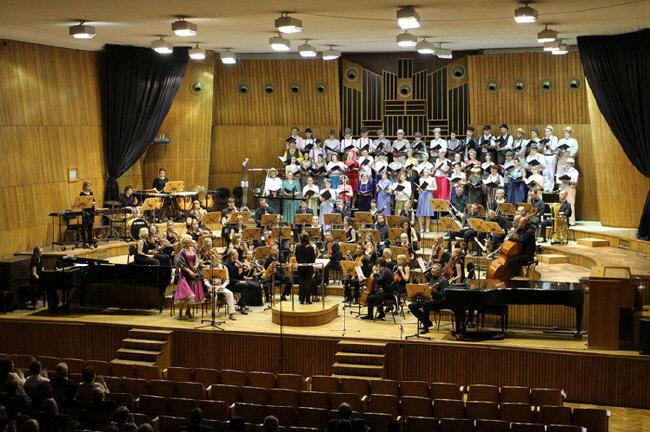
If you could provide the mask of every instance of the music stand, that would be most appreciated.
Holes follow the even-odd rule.
[[[261,236],[261,234],[260,229],[256,228],[251,228],[247,227],[243,229],[242,238],[245,241],[255,241],[260,240]]]
[[[310,239],[320,239],[321,236],[321,232],[319,227],[303,227],[303,231],[307,233],[309,235]]]
[[[358,270],[361,270],[356,266],[355,261],[343,260],[339,262],[341,266],[342,277],[359,278],[359,274]],[[344,300],[343,305],[343,329],[331,329],[332,333],[333,332],[341,331],[343,337],[347,331],[346,326],[346,316],[345,309],[352,307],[352,303],[346,304]],[[359,303],[359,310],[358,315],[362,314],[361,313],[361,306]],[[354,332],[361,332],[361,330],[354,330]],[[350,313],[354,313],[352,310]],[[359,285],[361,282],[359,280]],[[359,287],[361,290],[361,285]]]
[[[152,212],[154,224],[156,220],[156,212],[162,209],[164,203],[162,197],[150,197],[145,199],[141,207],[141,211],[144,215],[146,211]]]
[[[452,232],[456,233],[461,231],[463,226],[459,226],[459,223],[454,219],[450,217],[441,217],[439,221],[443,232],[445,231]]]
[[[208,324],[195,327],[195,329],[210,327],[225,331],[221,326],[226,321],[216,321],[216,308],[217,294],[216,280],[222,280],[220,288],[223,288],[223,284],[228,278],[227,269],[223,268],[219,269],[211,268],[205,268],[202,270],[203,278],[211,280],[211,299],[212,305],[211,320],[201,320],[201,323],[208,323]]]
[[[374,244],[378,244],[381,240],[381,236],[378,230],[376,229],[360,229],[360,234],[362,241],[365,241],[366,236],[369,234],[372,236]]]
[[[202,221],[203,225],[208,226],[209,224],[216,225],[220,224],[221,216],[222,213],[219,211],[215,211],[213,212],[209,212],[203,217]]]
[[[408,258],[410,258],[410,255],[408,249],[404,247],[398,246],[391,246],[390,249],[395,259],[400,255],[404,255]]]
[[[345,257],[351,257],[354,253],[356,249],[357,244],[355,243],[342,243],[340,244],[342,256]]]
[[[184,191],[184,181],[168,181],[165,185],[163,191],[167,193],[181,192]]]
[[[74,203],[72,204],[72,208],[77,209],[88,209],[93,207],[94,205],[94,197],[93,195],[90,195],[86,196],[79,196],[75,197]]]
[[[412,302],[416,301],[431,300],[432,298],[431,288],[426,284],[407,284],[406,287],[407,298]],[[430,340],[430,337],[426,336],[422,336],[420,332],[420,327],[421,321],[417,316],[417,321],[416,325],[417,325],[416,333],[412,335],[408,335],[404,338],[407,340],[411,338],[424,339]]]
[[[390,216],[386,216],[386,223],[387,223],[389,227],[400,227],[402,222],[407,219],[406,218],[400,215],[388,215]]]
[[[343,219],[341,214],[339,213],[327,213],[325,214],[324,215],[324,225],[328,225],[332,227],[337,226],[342,226],[343,224]]]
[[[373,225],[373,221],[372,214],[369,212],[363,212],[357,211],[355,214],[354,219],[356,224],[359,228],[365,225],[369,225],[371,226]]]
[[[440,213],[449,213],[450,211],[449,205],[450,205],[449,201],[443,199],[429,198],[429,204],[432,210],[436,212],[437,221],[436,228],[437,235],[439,232],[440,217]]]
[[[278,215],[276,214],[263,214],[261,220],[261,225],[266,227],[270,227],[277,224],[278,220]]]
[[[330,232],[332,236],[333,239],[338,241],[341,242],[346,242],[347,238],[346,232],[342,229],[331,229]]]
[[[312,214],[304,213],[296,213],[294,216],[294,224],[296,225],[300,225],[304,226],[307,225],[311,225],[313,220],[313,216]]]
[[[266,258],[270,253],[271,247],[269,246],[261,246],[254,249],[254,255],[256,259],[260,261]]]
[[[250,217],[250,213],[245,211],[236,211],[234,212],[229,213],[229,217],[228,224],[231,225],[237,225],[239,216],[242,216],[244,224],[248,219]],[[276,216],[278,215],[274,215],[272,216]]]
[[[499,213],[503,215],[512,217],[516,214],[516,210],[515,206],[511,203],[500,203],[497,208],[498,208]]]
[[[388,238],[391,244],[398,244],[400,241],[400,237],[403,232],[404,234],[404,230],[401,228],[389,228],[388,234]]]

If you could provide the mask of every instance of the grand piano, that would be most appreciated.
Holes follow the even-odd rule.
[[[171,281],[171,268],[167,267],[137,265],[133,264],[113,264],[104,260],[82,258],[71,256],[67,256],[58,259],[54,270],[44,270],[41,277],[41,284],[45,290],[53,289],[60,290],[63,294],[61,298],[64,310],[68,311],[73,302],[82,306],[89,305],[100,307],[115,307],[129,309],[152,309],[157,308],[159,312],[163,311],[165,290]]]
[[[561,305],[574,308],[576,315],[576,331],[573,335],[577,338],[581,337],[584,298],[586,285],[579,283],[557,282],[518,280],[502,281],[498,280],[468,280],[467,284],[450,286],[444,291],[445,297],[445,307],[454,311],[456,328],[455,333],[458,340],[468,337],[467,326],[468,313],[482,308],[506,305]]]

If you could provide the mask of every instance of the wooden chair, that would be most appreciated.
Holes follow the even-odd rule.
[[[135,367],[136,377],[151,380],[156,380],[161,378],[161,371],[157,366],[153,365],[144,365],[136,364]]]
[[[316,375],[308,378],[308,382],[311,382],[311,390],[316,391],[332,393],[340,391],[340,384],[339,379],[334,377],[321,375]]]
[[[97,375],[108,376],[112,375],[112,370],[111,363],[106,361],[96,360],[87,360],[86,365],[94,368]]]
[[[499,411],[497,403],[493,402],[474,401],[467,401],[465,408],[465,416],[470,419],[476,420],[480,419],[497,420],[498,418]]]
[[[402,381],[400,384],[400,394],[402,397],[407,396],[413,396],[430,398],[430,388],[428,383],[423,381]]]
[[[112,401],[118,406],[124,406],[128,408],[131,412],[135,406],[135,399],[131,394],[127,393],[119,392],[114,393],[108,393],[106,396],[107,399]]]
[[[278,420],[279,425],[285,427],[289,427],[296,424],[297,414],[296,408],[287,406],[280,406],[266,405],[264,408],[264,415],[266,416],[271,415],[275,416]]]
[[[340,391],[343,393],[354,393],[360,396],[368,395],[370,392],[370,383],[368,380],[352,378],[342,378],[340,381]]]
[[[419,417],[433,417],[433,409],[431,399],[422,397],[412,396],[406,396],[401,398],[400,403],[400,413],[402,417],[408,417],[412,416]]]
[[[158,416],[158,432],[179,432],[180,428],[188,424],[189,420],[186,418],[175,417],[164,415]]]
[[[506,402],[511,403],[519,403],[530,404],[530,390],[528,387],[516,386],[502,386],[500,389],[500,402],[502,403]]]
[[[107,376],[103,377],[106,384],[108,388],[111,393],[117,393],[122,392],[122,378],[120,377],[110,376]]]
[[[426,417],[410,416],[405,419],[403,426],[403,432],[437,432],[439,425],[439,420],[431,417]]]
[[[60,358],[56,357],[46,356],[39,356],[38,359],[41,363],[44,370],[51,371],[55,371],[57,365],[61,362]]]
[[[388,425],[393,419],[394,421],[394,416],[389,414],[373,412],[368,412],[363,416],[367,422],[370,429],[370,431],[383,431],[387,430]]]
[[[545,427],[543,424],[535,423],[526,423],[514,422],[510,424],[511,428],[511,432],[545,432]]]
[[[302,427],[311,427],[320,429],[324,427],[330,419],[330,415],[329,410],[326,409],[301,407],[297,409],[297,414],[296,425]]]
[[[269,389],[269,401],[271,405],[278,406],[284,406],[295,407],[299,406],[300,397],[300,393],[298,391],[289,389]]]
[[[392,395],[399,396],[399,383],[394,380],[382,379],[380,380],[375,380],[371,381],[370,386],[370,394],[381,394]]]
[[[36,360],[34,356],[28,355],[17,354],[13,354],[9,356],[13,363],[15,368],[19,369],[28,370],[31,364]],[[69,372],[80,373],[82,370],[76,371],[70,370],[70,364],[69,367]]]
[[[304,390],[305,381],[302,375],[296,374],[276,374],[276,387],[284,389],[291,389],[299,392]]]
[[[473,420],[458,418],[441,418],[439,430],[441,432],[473,432],[474,428],[474,422]]]
[[[198,382],[204,385],[206,388],[213,384],[219,383],[219,370],[215,369],[203,368],[194,368],[193,371],[193,377],[192,381]]]
[[[356,393],[347,393],[341,392],[339,393],[330,393],[329,396],[330,401],[329,405],[333,411],[336,409],[343,403],[348,403],[351,407],[354,412],[363,412],[363,404],[360,396]]]
[[[201,400],[197,402],[200,409],[201,408],[204,414],[204,418],[212,420],[216,420],[225,421],[230,418],[230,410],[229,405],[225,402],[221,401],[205,400]]]
[[[556,406],[549,406],[543,405],[538,407],[537,422],[547,425],[552,424],[568,425],[572,424],[572,411],[570,407]]]
[[[134,398],[138,398],[141,394],[149,394],[149,384],[147,380],[138,378],[126,378],[126,377],[122,379],[122,388],[124,392],[131,394]]]
[[[462,400],[463,398],[463,394],[461,390],[461,386],[455,383],[449,383],[433,382],[430,386],[431,399],[439,399]]]
[[[220,383],[223,384],[234,385],[239,387],[247,385],[246,373],[242,371],[229,369],[222,369],[219,374],[220,378]]]
[[[195,382],[176,382],[175,387],[177,396],[181,398],[187,398],[196,400],[200,400],[205,399],[206,394],[205,389],[201,383]]]
[[[392,395],[373,394],[369,396],[368,401],[367,412],[372,413],[378,413],[387,414],[393,417],[397,417],[400,411],[399,400],[398,396]]]
[[[435,399],[433,409],[434,417],[439,418],[464,418],[464,405],[463,401],[459,400],[439,399]]]
[[[148,395],[144,394],[138,398],[138,411],[147,415],[148,417],[153,418],[157,417],[161,415],[167,415],[168,413],[167,399],[164,397],[152,395]]]
[[[469,386],[468,391],[468,401],[478,401],[498,403],[499,399],[499,387],[492,385],[480,384]]]
[[[590,432],[608,432],[608,427],[609,417],[611,416],[611,412],[603,409],[587,408],[574,408],[573,411],[572,421],[573,425],[585,427]]]
[[[509,422],[501,420],[478,419],[475,423],[475,432],[510,432],[510,426]]]
[[[149,394],[168,398],[175,397],[176,393],[175,382],[170,380],[151,380],[149,383]]]
[[[131,412],[132,415],[134,423],[138,426],[145,423],[150,423],[150,417],[145,414],[139,413],[135,413]]]
[[[121,363],[111,363],[111,374],[114,376],[128,378],[136,378],[135,368],[133,364]]]
[[[256,404],[251,404],[239,402],[234,405],[234,415],[241,416],[243,417],[246,423],[255,424],[260,424],[264,419],[264,406]]]
[[[242,402],[263,405],[267,404],[269,399],[268,389],[259,387],[246,386],[242,386],[240,389],[240,399]]]
[[[189,418],[191,410],[198,406],[197,400],[186,398],[169,398],[167,401],[168,406],[169,414],[173,416]]]
[[[317,408],[328,410],[330,409],[329,394],[325,392],[315,391],[304,391],[300,393],[300,406],[304,407]]]
[[[276,387],[276,377],[274,373],[253,371],[248,373],[248,384],[253,387],[259,387],[267,389],[271,389]]]
[[[81,373],[86,366],[86,361],[82,359],[74,358],[62,358],[61,361],[67,364],[69,373]]]
[[[556,389],[540,388],[532,388],[531,391],[531,405],[536,406],[546,405],[551,406],[563,406],[564,401],[565,397],[563,390]]]
[[[179,367],[169,367],[163,371],[163,375],[165,379],[173,381],[182,382],[189,382],[193,381],[193,373],[191,368]]]
[[[239,401],[239,388],[236,386],[224,384],[213,384],[208,388],[208,392],[209,399],[214,400],[223,401],[231,404]]]
[[[546,432],[587,432],[587,428],[581,426],[573,425],[548,425],[546,429]]]
[[[533,421],[533,412],[530,405],[521,403],[501,403],[499,413],[499,418],[504,421],[515,422],[529,423]]]

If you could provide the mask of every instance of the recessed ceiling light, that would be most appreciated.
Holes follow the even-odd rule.
[[[417,42],[417,37],[412,34],[405,31],[404,33],[397,35],[396,40],[398,46],[403,47],[412,47],[416,46]]]
[[[197,25],[187,21],[185,21],[183,17],[179,17],[179,19],[172,23],[172,30],[176,36],[183,37],[189,37],[197,35]]]
[[[235,53],[231,52],[230,50],[226,50],[226,51],[220,53],[220,57],[223,64],[235,64],[236,62],[236,57]]]
[[[164,40],[164,36],[161,36],[161,38],[153,41],[151,43],[151,48],[155,51],[160,54],[171,54],[173,51],[173,47],[172,43],[168,42],[169,41]]]
[[[279,32],[287,34],[295,33],[299,33],[303,30],[302,25],[302,20],[289,16],[287,12],[283,12],[279,18],[275,20],[275,27]]]
[[[398,25],[404,30],[412,29],[420,27],[420,17],[416,10],[412,7],[403,7],[398,9],[396,14]]]
[[[538,43],[543,43],[552,42],[556,40],[558,36],[558,35],[557,31],[550,29],[548,29],[548,25],[546,25],[544,29],[538,33],[537,38]]]
[[[544,43],[543,48],[543,50],[549,52],[558,50],[560,47],[560,42],[556,40],[556,41]]]
[[[552,54],[555,55],[563,55],[569,53],[567,45],[565,44],[560,43],[557,49],[552,51]]]
[[[330,49],[326,50],[322,52],[322,56],[323,60],[333,60],[337,59],[341,56],[341,52],[337,50],[334,50],[330,45]]]
[[[521,24],[529,23],[533,23],[537,21],[537,10],[533,8],[528,6],[529,1],[523,0],[524,6],[518,7],[515,11],[514,19],[516,23],[523,23]]]
[[[274,51],[289,51],[290,49],[290,41],[280,35],[269,38],[269,43],[271,47]]]
[[[78,24],[69,27],[69,35],[76,39],[90,39],[95,38],[96,34],[94,26],[88,25],[83,21]]]
[[[416,49],[419,54],[422,54],[431,55],[435,53],[435,48],[434,44],[425,40],[422,40],[416,44]]]
[[[195,47],[189,50],[189,57],[194,60],[204,60],[206,56],[205,52],[203,49],[199,48],[198,44],[196,44]]]
[[[299,46],[298,49],[300,56],[306,58],[311,58],[316,57],[317,53],[315,48],[307,42],[306,40],[304,44]]]
[[[438,58],[443,59],[452,59],[453,57],[453,53],[451,49],[449,49],[438,47],[435,52]]]

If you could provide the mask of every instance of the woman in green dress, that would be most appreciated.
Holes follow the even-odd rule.
[[[285,222],[293,224],[294,220],[294,215],[299,207],[301,195],[301,190],[300,185],[297,179],[294,179],[293,173],[287,170],[282,186],[282,190],[284,198],[283,213],[283,218]]]

